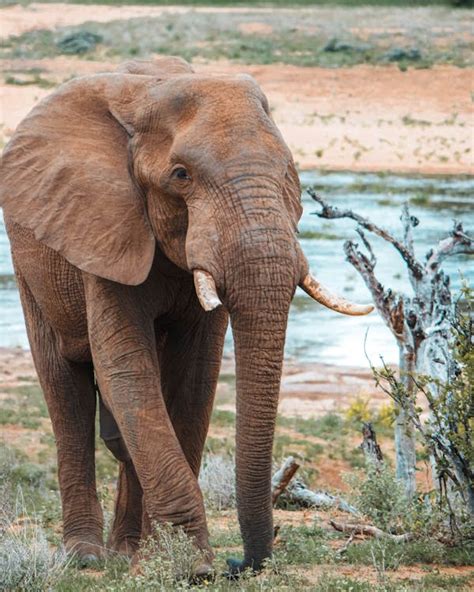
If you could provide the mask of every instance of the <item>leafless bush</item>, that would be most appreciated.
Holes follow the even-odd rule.
[[[199,482],[205,499],[209,506],[218,510],[232,508],[236,507],[235,479],[235,461],[233,457],[210,454],[205,459],[200,473]]]
[[[2,508],[0,515],[0,590],[15,590],[27,592],[33,592],[47,590],[59,579],[67,566],[68,560],[66,552],[62,549],[52,551],[46,538],[45,532],[35,516],[29,516],[26,510],[22,493],[20,488],[13,508]]]

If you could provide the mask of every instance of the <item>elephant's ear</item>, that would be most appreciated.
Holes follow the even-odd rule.
[[[291,160],[289,164],[285,179],[283,190],[283,197],[292,222],[296,230],[303,211],[301,203],[301,187],[298,174],[293,160]]]
[[[129,173],[129,156],[128,143],[134,127],[130,122],[134,102],[145,84],[146,77],[121,74],[105,74],[75,80],[65,85],[37,106],[21,124],[4,152],[1,167],[0,202],[6,216],[17,223],[34,231],[36,238],[61,254],[71,263],[86,272],[125,284],[134,285],[142,283],[148,275],[153,261],[155,241],[146,213],[144,199]]]

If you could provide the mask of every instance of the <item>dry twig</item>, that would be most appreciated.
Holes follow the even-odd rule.
[[[413,533],[406,533],[398,535],[388,533],[374,526],[366,524],[356,523],[344,523],[333,520],[329,520],[331,525],[337,531],[345,533],[349,533],[353,536],[358,535],[362,535],[369,536],[380,539],[389,539],[398,543],[410,542],[414,537]]]

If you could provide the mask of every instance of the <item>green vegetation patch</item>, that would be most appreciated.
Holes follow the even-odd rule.
[[[343,419],[340,415],[333,413],[329,413],[320,418],[312,419],[308,419],[297,417],[291,418],[280,416],[277,421],[277,425],[284,427],[289,427],[303,435],[320,437],[325,439],[334,440],[347,433],[348,428]]]
[[[448,47],[438,42],[435,21],[431,20],[432,34],[426,34],[426,29],[411,25],[408,17],[403,29],[394,33],[390,27],[372,32],[361,30],[351,12],[341,9],[338,13],[337,26],[315,7],[284,11],[284,15],[278,11],[215,13],[202,13],[190,11],[179,15],[168,13],[156,18],[137,18],[106,23],[89,22],[79,26],[60,28],[56,30],[35,30],[7,40],[0,55],[5,58],[40,58],[61,55],[77,54],[89,59],[118,59],[137,57],[143,58],[156,54],[178,55],[190,61],[198,59],[210,61],[224,59],[243,64],[263,64],[282,63],[303,66],[335,67],[362,64],[397,64],[401,67],[427,67],[439,63],[467,66],[473,63],[472,44],[466,40],[467,26],[457,21]]]
[[[334,554],[331,548],[327,543],[328,536],[324,530],[315,525],[310,527],[306,526],[297,527],[289,526],[282,527],[279,533],[276,547],[276,551],[285,561],[288,565],[310,565],[328,563],[332,563]]]
[[[429,564],[444,565],[474,565],[474,548],[468,546],[460,547],[448,547],[432,539],[422,539],[401,544],[390,540],[367,540],[349,547],[344,559],[351,564],[364,565],[383,565],[385,569],[394,570],[403,565]]]
[[[10,388],[4,390],[11,396],[2,402],[2,406],[0,409],[0,425],[12,424],[13,425],[20,425],[25,428],[32,429],[37,429],[41,424],[41,419],[48,417],[48,412],[41,389],[37,384],[26,384],[19,386]]]

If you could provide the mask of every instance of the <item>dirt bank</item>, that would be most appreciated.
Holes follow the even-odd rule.
[[[301,169],[335,169],[361,171],[389,171],[405,173],[446,174],[474,174],[471,88],[473,73],[464,69],[442,66],[427,70],[410,70],[403,73],[395,67],[375,67],[363,66],[333,70],[279,65],[255,66],[216,63],[194,65],[197,72],[226,74],[245,71],[253,75],[262,86],[270,101],[273,116]],[[72,76],[112,70],[116,65],[112,63],[83,61],[64,57],[46,60],[5,60],[0,64],[6,74],[22,69],[42,68],[42,77],[54,81],[62,81]],[[1,114],[0,124],[6,142],[16,126],[35,104],[52,90],[33,85],[2,84],[0,88]]]
[[[390,171],[404,173],[447,174],[473,174],[472,69],[447,66],[402,71],[396,66],[359,66],[348,68],[301,67],[281,64],[261,65],[245,65],[219,61],[205,64],[197,57],[193,62],[198,73],[228,74],[245,71],[253,75],[262,86],[270,101],[273,114],[301,169],[339,169],[361,171]],[[8,140],[17,125],[35,103],[51,91],[51,86],[75,76],[115,69],[116,62],[82,60],[76,57],[59,57],[33,60],[14,59],[0,60],[0,66],[4,73],[0,93],[0,131],[4,141]],[[40,28],[50,28],[92,20],[102,22],[118,19],[128,19],[146,15],[153,16],[172,11],[176,14],[189,12],[189,7],[155,7],[133,6],[122,7],[43,4],[34,4],[24,7],[16,6],[1,10],[2,37]],[[255,17],[255,22],[247,23],[244,33],[260,31],[264,24]],[[251,9],[222,8],[224,12],[246,11],[253,14]],[[191,10],[217,12],[216,8],[194,8]],[[387,12],[388,24],[398,12]],[[403,26],[399,15],[392,25]]]

